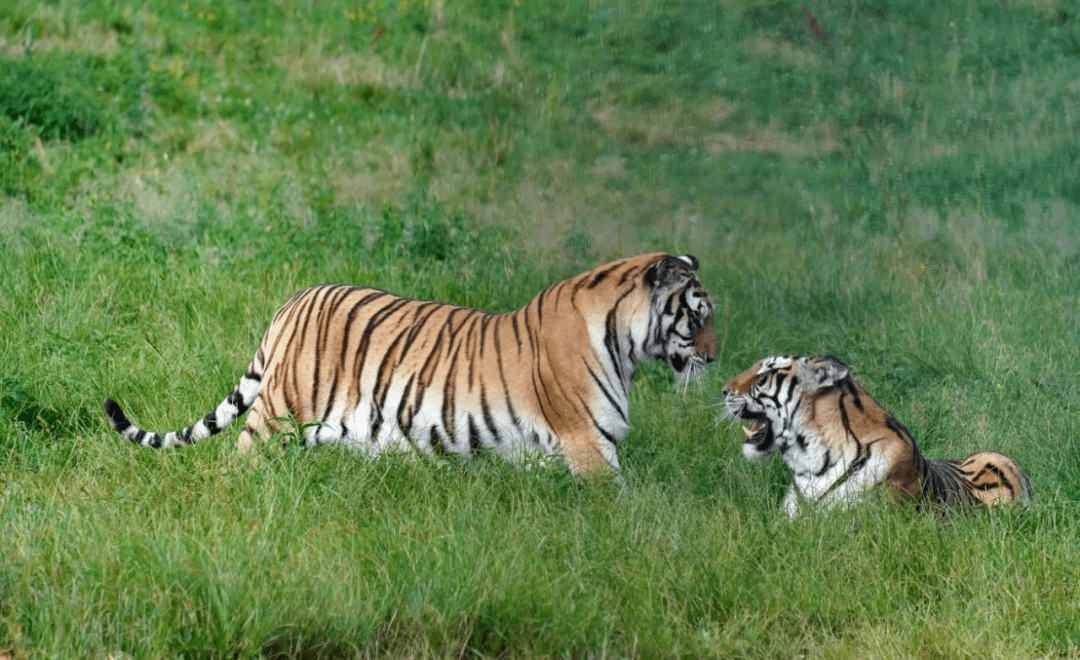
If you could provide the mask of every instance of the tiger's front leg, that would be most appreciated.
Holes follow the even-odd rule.
[[[794,483],[789,486],[781,505],[790,518],[796,517],[799,511],[800,503],[800,495]]]
[[[866,487],[852,480],[844,484],[832,491],[827,493],[817,501],[819,508],[823,510],[833,509],[842,510],[855,503],[862,498]]]
[[[572,435],[569,440],[564,440],[561,444],[561,450],[567,456],[571,473],[589,473],[600,469],[609,468],[620,469],[616,445],[596,433],[583,432]]]
[[[810,493],[803,492],[793,483],[789,488],[781,505],[790,518],[797,517],[802,506],[815,507],[823,511],[836,507],[842,509],[859,497],[861,493],[857,490],[845,489],[841,487],[821,495],[816,493],[812,495],[813,491],[809,489]]]

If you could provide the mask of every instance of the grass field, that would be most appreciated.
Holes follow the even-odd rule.
[[[0,6],[0,574],[0,658],[656,658],[1080,658],[1080,30],[1071,4],[1049,0],[804,3],[782,0],[393,1],[240,3],[13,0]],[[236,384],[274,310],[298,289],[321,282],[354,282],[495,311],[515,309],[548,284],[614,257],[652,250],[695,253],[716,308],[720,360],[700,383],[683,389],[663,364],[645,364],[636,376],[621,479],[580,478],[554,467],[523,471],[489,457],[437,466],[393,456],[371,461],[331,448],[234,452],[236,429],[184,450],[153,452],[120,440],[107,425],[100,402],[115,397],[142,426],[171,431],[202,417]],[[1040,496],[1034,504],[943,518],[881,501],[841,515],[815,514],[791,522],[779,508],[789,477],[780,461],[744,462],[738,425],[721,417],[720,385],[760,357],[778,352],[833,353],[915,434],[925,455],[940,459],[992,447],[1017,458]]]

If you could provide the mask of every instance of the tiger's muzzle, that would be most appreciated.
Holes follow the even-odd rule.
[[[707,366],[718,359],[718,347],[715,335],[713,320],[711,315],[693,337],[693,352],[688,356],[677,353],[667,355],[667,362],[676,372],[680,381],[688,382],[699,377]]]
[[[725,413],[733,419],[749,421],[748,425],[743,425],[742,429],[745,435],[743,451],[747,458],[751,460],[769,452],[773,446],[775,438],[772,426],[764,412],[752,411],[748,409],[746,397],[736,393],[729,387],[725,387],[723,393],[725,400]]]

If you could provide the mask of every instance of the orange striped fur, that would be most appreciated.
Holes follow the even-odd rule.
[[[519,310],[496,315],[449,304],[410,299],[372,288],[327,284],[299,292],[276,313],[251,363],[235,389],[212,412],[188,428],[160,435],[134,426],[114,401],[107,400],[104,407],[115,429],[133,442],[155,447],[183,445],[214,435],[244,412],[249,412],[237,444],[243,448],[268,438],[285,416],[307,425],[305,444],[340,442],[371,455],[388,450],[469,453],[482,449],[508,456],[533,454],[565,456],[572,470],[584,472],[603,466],[619,467],[617,444],[629,429],[628,396],[635,367],[644,360],[665,359],[683,380],[695,378],[717,355],[712,306],[696,275],[698,261],[690,255],[645,254],[611,262],[549,287]]]

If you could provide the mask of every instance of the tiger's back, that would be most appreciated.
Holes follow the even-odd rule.
[[[237,444],[244,448],[270,435],[284,416],[307,426],[305,443],[340,442],[372,455],[389,450],[468,453],[483,448],[508,456],[520,453],[565,454],[574,470],[589,470],[601,465],[618,466],[616,445],[629,428],[628,393],[635,365],[646,359],[665,359],[682,377],[691,378],[717,355],[710,302],[696,275],[697,260],[653,253],[612,262],[552,286],[518,310],[497,315],[446,303],[414,300],[369,287],[325,284],[299,292],[277,311],[247,371],[233,392],[212,413],[185,430],[160,435],[132,426],[115,402],[106,401],[106,410],[116,429],[133,441],[154,446],[173,446],[208,437],[245,412],[249,413]]]

